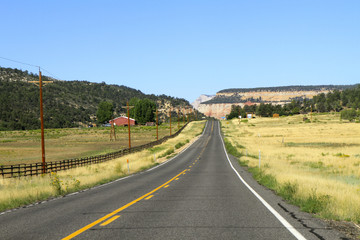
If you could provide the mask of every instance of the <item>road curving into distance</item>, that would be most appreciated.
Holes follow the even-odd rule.
[[[240,167],[234,158],[226,155],[218,121],[209,121],[201,137],[178,156],[164,164],[148,171],[82,192],[13,211],[0,215],[0,239],[345,239],[342,234],[327,227],[321,220],[313,218],[310,214],[299,212],[298,208],[288,204],[268,190],[256,183],[246,171]]]

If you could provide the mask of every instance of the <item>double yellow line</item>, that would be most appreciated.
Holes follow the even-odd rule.
[[[185,170],[181,172],[171,179],[160,186],[156,188],[142,196],[119,208],[114,211],[95,221],[89,224],[73,233],[62,239],[63,240],[68,240],[73,238],[100,223],[103,223],[99,226],[105,226],[120,217],[121,216],[113,216],[127,208],[144,199],[146,200],[151,198],[155,192],[162,188],[167,188],[172,181],[177,180],[179,176],[184,174],[187,172],[185,171],[190,171],[190,169],[185,169]],[[193,164],[193,165],[199,160],[206,148],[211,137],[212,136],[209,136],[201,152],[198,157]],[[212,121],[211,134],[213,131],[214,127],[214,123]],[[191,168],[191,164],[189,167]]]
[[[187,169],[186,169],[165,183],[144,195],[121,207],[101,218],[95,221],[80,229],[66,237],[61,240],[68,240],[73,238],[87,230],[100,223],[108,219],[118,213],[131,206],[145,198],[146,198],[150,195],[151,195],[160,189],[166,186],[171,182],[178,178],[180,175],[185,174],[185,172],[189,170]],[[111,222],[119,217],[117,216],[107,221]]]

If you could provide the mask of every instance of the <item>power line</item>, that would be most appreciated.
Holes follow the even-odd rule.
[[[52,77],[57,80],[60,80],[60,78],[56,77],[56,76],[45,69],[39,66],[23,62],[7,58],[3,57],[0,56],[0,58],[6,60],[17,63],[30,66],[34,67],[39,68],[39,70],[41,69],[46,72]]]
[[[7,58],[1,57],[0,55],[0,58],[6,60],[14,62],[21,64],[30,66],[40,68],[40,66],[35,65],[27,63],[25,63],[20,61],[14,60]]]
[[[47,73],[52,77],[57,80],[60,80],[60,78],[56,77],[56,76],[45,69],[44,68],[40,68]]]

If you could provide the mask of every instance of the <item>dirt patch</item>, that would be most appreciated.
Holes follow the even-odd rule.
[[[349,240],[350,239],[356,240],[360,239],[360,226],[357,225],[351,222],[339,221],[329,220],[325,220],[328,224],[331,227],[341,232],[347,236]]]

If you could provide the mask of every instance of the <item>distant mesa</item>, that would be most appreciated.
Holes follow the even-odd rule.
[[[204,102],[208,101],[212,99],[217,95],[207,95],[203,94],[201,95],[192,103],[190,104],[196,109],[198,109],[199,105],[203,102]]]
[[[355,87],[357,85],[317,85],[313,86],[288,86],[272,87],[250,88],[234,88],[222,90],[216,93],[216,95],[206,100],[207,95],[201,95],[192,105],[200,112],[209,117],[213,117],[220,119],[230,113],[232,105],[238,105],[242,107],[246,105],[251,105],[263,103],[277,105],[284,105],[294,100],[312,99],[315,96],[322,93],[327,93],[334,90],[342,90]]]

